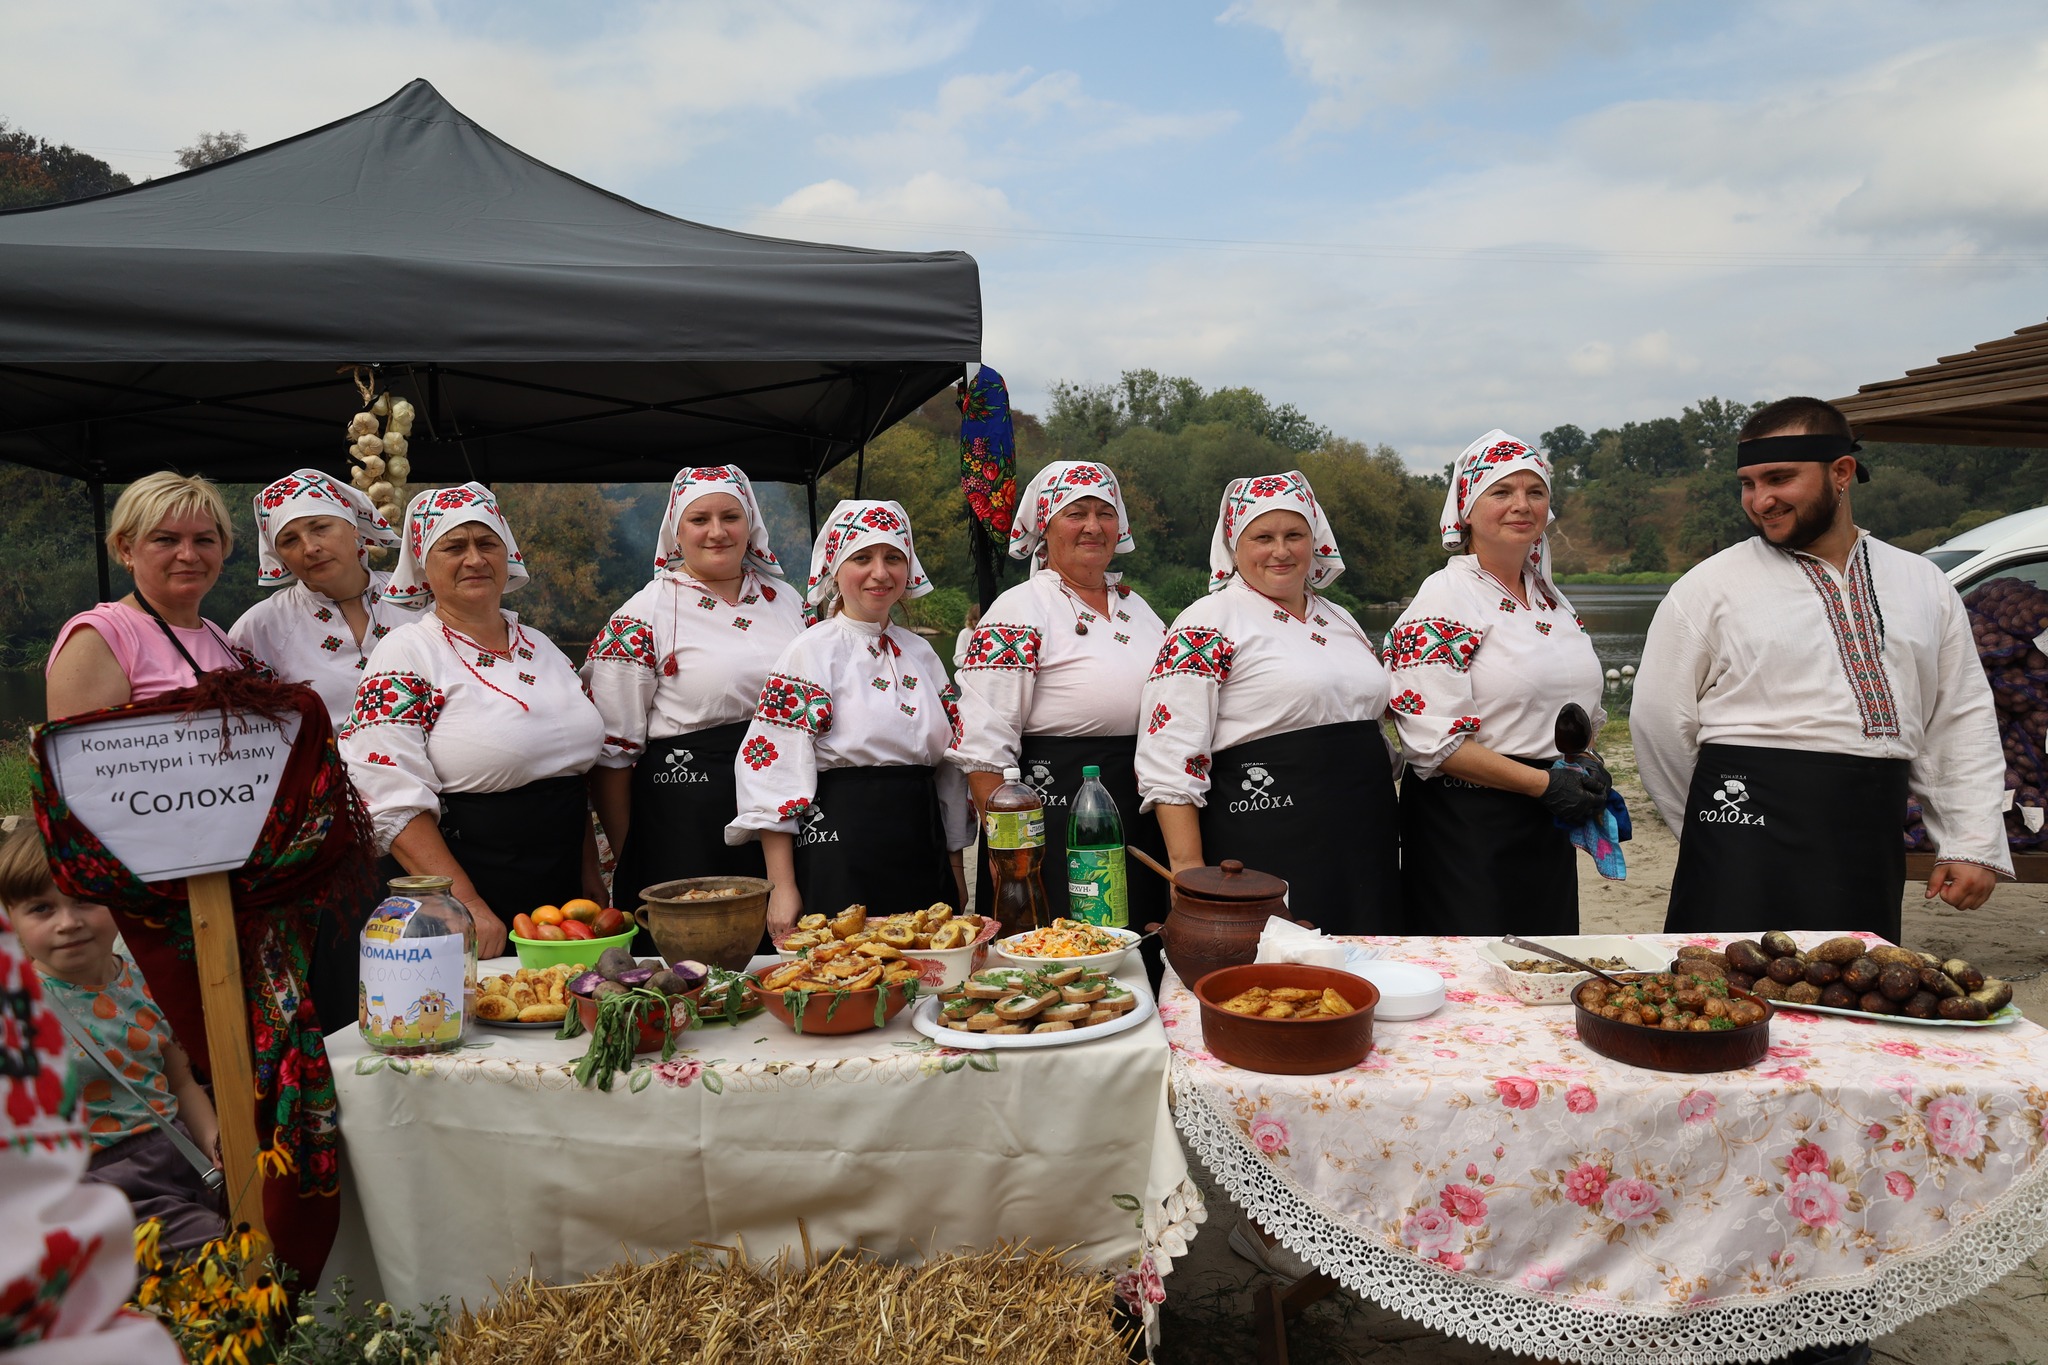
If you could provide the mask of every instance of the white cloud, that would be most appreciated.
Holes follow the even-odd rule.
[[[543,13],[522,29],[510,8],[481,19],[445,0],[387,7],[285,6],[258,0],[80,0],[77,4],[20,6],[8,18],[11,62],[1,115],[47,137],[105,151],[104,158],[137,177],[176,169],[161,157],[203,129],[240,128],[258,145],[338,118],[383,99],[414,76],[426,76],[460,109],[523,150],[589,178],[673,163],[726,132],[724,119],[749,111],[798,109],[826,90],[919,69],[957,53],[973,31],[974,17],[953,7],[913,0],[781,0],[777,3],[639,4]],[[29,61],[19,53],[72,53],[69,60]]]
[[[1290,62],[1319,92],[1297,129],[1297,136],[1350,129],[1376,109],[1389,106],[1417,106],[1441,96],[1524,79],[1550,65],[1566,51],[1610,42],[1618,14],[1634,6],[1621,0],[1465,0],[1452,4],[1431,0],[1239,0],[1220,16],[1220,22],[1254,25],[1278,33]]]
[[[1615,360],[1614,346],[1604,341],[1590,341],[1572,351],[1566,362],[1572,374],[1587,377],[1599,377],[1613,372]]]
[[[755,216],[754,229],[769,234],[827,240],[846,244],[896,248],[951,245],[950,236],[960,230],[1008,228],[1022,221],[1000,189],[937,172],[923,172],[898,185],[865,193],[843,180],[833,179],[809,185],[784,198],[770,211]]]

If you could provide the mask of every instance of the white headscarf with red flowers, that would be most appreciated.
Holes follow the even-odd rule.
[[[317,470],[302,468],[266,486],[252,500],[258,536],[260,588],[274,588],[290,584],[294,576],[275,554],[274,537],[295,519],[328,515],[354,524],[357,533],[359,561],[367,568],[369,545],[397,546],[398,534],[376,511],[366,494]]]
[[[654,564],[656,569],[685,572],[677,528],[684,513],[692,503],[710,494],[723,493],[736,498],[750,523],[745,563],[759,573],[780,578],[784,572],[770,547],[768,530],[747,477],[737,466],[685,467],[676,473],[658,534]]]
[[[1127,513],[1116,477],[1106,465],[1091,461],[1056,461],[1046,466],[1033,478],[1021,495],[1010,533],[1008,554],[1014,559],[1027,560],[1043,554],[1045,530],[1062,505],[1076,498],[1095,497],[1113,506],[1117,519],[1118,535],[1113,552],[1120,555],[1136,549]]]
[[[905,597],[916,598],[929,593],[933,588],[916,555],[909,518],[900,504],[891,500],[843,500],[834,507],[814,544],[805,601],[818,615],[836,589],[836,569],[848,557],[870,543],[883,543],[895,546],[907,557],[909,579]]]
[[[1306,477],[1297,470],[1279,474],[1256,476],[1234,480],[1224,490],[1211,548],[1211,593],[1220,589],[1236,574],[1235,545],[1244,528],[1260,516],[1273,511],[1294,511],[1308,520],[1314,553],[1307,580],[1309,587],[1322,588],[1340,576],[1345,569],[1327,519]]]
[[[472,481],[456,487],[423,491],[412,499],[408,507],[398,563],[383,595],[385,600],[410,609],[431,606],[434,596],[426,578],[425,565],[428,553],[440,537],[455,526],[473,522],[487,526],[505,543],[508,559],[508,578],[504,591],[509,593],[530,579],[518,546],[491,490]]]
[[[1467,446],[1456,462],[1439,523],[1443,548],[1456,552],[1463,549],[1472,507],[1488,485],[1507,475],[1524,469],[1536,473],[1548,490],[1552,485],[1552,470],[1547,458],[1536,448],[1497,428]],[[1545,531],[1531,548],[1527,562],[1548,591],[1554,594],[1547,526],[1557,520],[1553,510],[1548,516]]]

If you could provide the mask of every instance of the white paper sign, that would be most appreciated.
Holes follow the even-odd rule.
[[[160,715],[116,718],[63,730],[49,740],[46,751],[56,787],[75,816],[140,880],[152,882],[240,868],[247,862],[271,807],[300,726],[300,716],[287,713],[281,725],[254,714],[233,716],[224,753],[219,711],[192,716]]]

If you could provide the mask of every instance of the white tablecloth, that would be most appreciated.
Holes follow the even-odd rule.
[[[1121,1293],[1150,1319],[1172,1259],[1183,1252],[1203,1214],[1168,1109],[1168,1046],[1156,1017],[1120,1035],[1065,1047],[965,1054],[942,1049],[915,1032],[906,1011],[882,1029],[840,1037],[798,1036],[771,1014],[691,1032],[671,1062],[647,1053],[606,1092],[577,1087],[569,1071],[589,1041],[472,1025],[463,1050],[404,1060],[373,1054],[351,1028],[327,1039],[339,1093],[347,1177],[385,1293],[396,1301],[482,1300],[491,1283],[531,1271],[548,1280],[580,1279],[630,1252],[646,1256],[742,1239],[752,1260],[800,1247],[799,1218],[818,1254],[855,1244],[895,1260],[1026,1239],[1117,1275]],[[345,1210],[338,1266],[347,1266],[352,1210]],[[517,965],[503,958],[483,966],[487,976]]]

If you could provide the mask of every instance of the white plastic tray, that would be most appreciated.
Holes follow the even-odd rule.
[[[1541,956],[1529,950],[1515,948],[1496,940],[1477,944],[1476,952],[1487,964],[1492,983],[1501,992],[1529,1005],[1567,1005],[1576,987],[1591,978],[1589,974],[1567,970],[1556,973],[1517,972],[1507,967],[1507,959],[1526,960]],[[1586,962],[1594,958],[1622,958],[1633,971],[1661,971],[1668,968],[1673,953],[1655,944],[1636,941],[1621,935],[1523,936]]]

